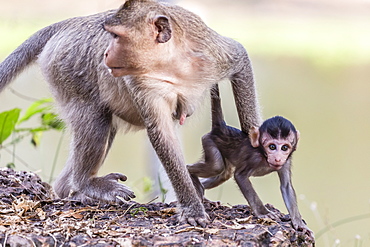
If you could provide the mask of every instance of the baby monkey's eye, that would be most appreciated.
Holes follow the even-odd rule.
[[[287,151],[289,148],[289,146],[287,145],[283,145],[281,148],[282,151]]]
[[[270,150],[276,150],[276,145],[275,144],[271,144],[268,146]]]

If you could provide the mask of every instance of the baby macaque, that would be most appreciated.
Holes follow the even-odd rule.
[[[204,160],[188,166],[193,182],[200,197],[203,198],[205,189],[213,188],[221,184],[227,180],[233,175],[241,191],[252,209],[254,214],[259,217],[266,215],[276,219],[276,216],[265,207],[255,191],[249,178],[252,176],[263,176],[275,171],[279,174],[281,192],[295,229],[300,229],[313,235],[303,221],[299,212],[297,204],[296,195],[291,182],[291,159],[292,153],[296,150],[299,137],[299,133],[290,121],[280,116],[276,116],[266,120],[259,128],[254,127],[250,129],[249,134],[227,125],[224,120],[221,107],[218,85],[214,85],[211,92],[212,104],[212,131],[202,137],[202,143],[204,151]],[[205,178],[200,181],[198,177]]]

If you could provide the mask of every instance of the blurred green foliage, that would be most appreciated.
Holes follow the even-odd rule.
[[[31,136],[31,140],[30,142],[33,146],[38,147],[40,143],[42,134],[46,131],[52,130],[56,130],[60,131],[64,129],[64,124],[53,111],[52,99],[42,99],[34,102],[30,105],[24,114],[20,117],[21,110],[19,108],[15,108],[11,110],[2,112],[0,114],[0,151],[7,148],[7,147],[15,145],[28,136]],[[21,124],[30,120],[37,117],[39,120],[39,124],[35,127],[28,127],[24,128],[20,127]],[[14,161],[6,166],[13,168],[15,166]]]

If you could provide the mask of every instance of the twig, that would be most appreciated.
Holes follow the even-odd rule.
[[[4,146],[2,146],[3,151],[4,150],[10,154],[25,166],[31,170],[36,170],[36,169],[32,167],[25,161],[17,155],[15,153]]]
[[[126,215],[129,210],[134,206],[138,204],[136,203],[132,203],[134,204],[131,204],[125,212],[124,212],[122,216]]]
[[[49,185],[52,181],[52,180],[55,168],[56,167],[56,163],[58,159],[61,147],[61,146],[65,132],[64,131],[64,129],[60,137],[57,147],[53,162],[52,168],[49,178]]]
[[[47,234],[50,235],[54,240],[54,247],[57,247],[57,241],[55,237],[50,233]]]
[[[202,232],[206,230],[204,228],[192,226],[193,227],[189,227],[182,229],[181,229],[173,233],[177,234],[185,232],[193,231],[193,230]]]
[[[38,99],[31,97],[28,96],[21,93],[20,93],[12,88],[9,88],[9,91],[20,98],[21,98],[28,101],[37,101]]]
[[[352,222],[359,220],[365,219],[366,218],[370,218],[370,214],[368,213],[369,214],[364,214],[351,217],[346,218],[335,222],[328,225],[319,231],[315,234],[316,236],[316,240],[318,239],[325,233],[331,229],[347,223]]]
[[[9,234],[7,233],[5,233],[5,238],[3,244],[4,247],[6,246],[7,239]]]
[[[151,200],[145,204],[150,204],[151,203],[159,198],[159,196],[157,196]]]

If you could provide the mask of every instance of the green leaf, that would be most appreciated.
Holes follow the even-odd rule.
[[[15,169],[15,164],[13,163],[8,163],[6,166],[6,167],[11,169]]]
[[[64,129],[65,126],[63,122],[59,119],[57,114],[53,113],[46,113],[42,115],[42,124],[49,127],[53,129],[60,130]]]
[[[150,177],[144,177],[143,180],[144,186],[143,191],[144,189],[144,193],[147,193],[153,190],[154,182]]]
[[[9,137],[14,130],[16,124],[19,118],[19,115],[21,110],[17,108],[14,109],[9,111],[7,111],[0,113],[0,145]]]
[[[32,135],[31,143],[36,147],[38,147],[39,146],[41,141],[41,137],[43,132],[33,132]]]
[[[39,132],[42,132],[50,130],[50,128],[48,127],[43,126],[39,127],[29,129],[27,130],[31,133]]]
[[[36,114],[44,112],[51,109],[53,105],[49,104],[54,101],[50,98],[46,98],[48,99],[43,99],[36,101],[27,109],[25,113],[22,117],[18,122],[17,124],[19,124],[25,121],[26,121]]]

